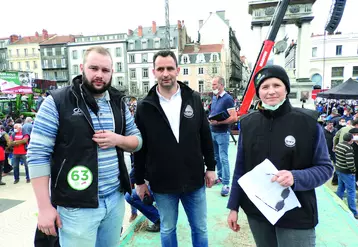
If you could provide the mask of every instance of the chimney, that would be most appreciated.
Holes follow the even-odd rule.
[[[31,42],[31,38],[30,37],[26,37],[26,42],[30,43]]]
[[[156,22],[154,21],[152,21],[152,33],[155,34],[156,34],[157,30],[156,29]]]
[[[177,23],[178,29],[182,29],[182,25],[180,20],[179,19]]]
[[[49,32],[45,29],[43,29],[42,32],[43,39],[46,40],[49,38],[48,33]]]
[[[11,35],[10,38],[10,43],[13,43],[19,40],[19,36],[17,35]]]
[[[143,36],[143,29],[141,25],[139,26],[138,27],[138,36],[141,37]]]
[[[200,48],[199,46],[201,45],[198,43],[194,43],[194,51],[195,53],[199,52]]]
[[[132,36],[133,34],[133,30],[129,29],[128,30],[128,36]]]
[[[203,25],[203,20],[199,20],[199,29],[201,29]]]
[[[37,32],[35,32],[35,37],[38,38],[39,38],[39,33]]]

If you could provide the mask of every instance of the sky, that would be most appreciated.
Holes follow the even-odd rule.
[[[0,27],[0,38],[16,34],[23,36],[34,35],[37,30],[40,34],[43,28],[51,34],[65,35],[70,34],[81,34],[86,35],[127,32],[129,28],[135,30],[139,25],[146,26],[151,26],[152,21],[156,21],[157,25],[165,25],[165,0],[131,0],[127,1],[119,0],[102,0],[98,1],[78,0],[65,0],[59,1],[37,0],[31,1],[24,0],[6,1],[1,4],[2,25]],[[226,18],[230,20],[230,24],[236,32],[236,36],[242,48],[241,55],[245,55],[251,60],[256,59],[258,52],[250,50],[250,41],[252,37],[251,24],[251,17],[248,13],[248,0],[169,0],[169,15],[171,24],[176,24],[178,20],[184,20],[185,25],[192,40],[197,41],[198,23],[199,19],[206,20],[211,12],[226,10]],[[314,19],[311,24],[311,32],[317,34],[323,34],[325,26],[333,0],[317,0],[313,8]],[[358,32],[358,27],[355,23],[356,13],[358,6],[358,0],[347,0],[343,17],[337,30],[346,33]],[[296,38],[298,29],[293,26],[285,29],[290,40]],[[15,18],[13,12],[16,8]]]

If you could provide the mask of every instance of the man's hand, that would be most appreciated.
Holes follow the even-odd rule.
[[[291,172],[286,170],[280,170],[282,171],[278,171],[275,175],[274,174],[271,180],[273,182],[278,182],[281,186],[288,187],[292,186],[294,184],[294,180],[293,176]]]
[[[143,202],[144,196],[146,194],[150,195],[150,194],[147,184],[143,183],[145,184],[140,185],[136,185],[136,190],[137,194]]]
[[[55,209],[52,205],[48,207],[41,210],[39,210],[38,217],[38,229],[44,233],[44,234],[49,235],[57,236],[57,233],[55,227],[55,223],[59,229],[60,228],[62,227],[62,223],[59,215],[56,209]]]
[[[210,188],[213,186],[215,179],[215,171],[206,171],[205,176],[206,185],[209,189]]]
[[[234,232],[238,232],[240,230],[240,226],[241,225],[237,224],[238,218],[238,212],[234,210],[231,210],[228,217],[227,221],[230,229],[234,231]]]
[[[105,131],[97,131],[93,136],[92,140],[96,142],[100,148],[105,149],[106,149],[117,146],[119,144],[120,140],[123,136],[122,136],[111,131],[107,131],[107,130]]]
[[[218,125],[219,124],[218,121],[214,120],[211,120],[209,121],[211,125]]]

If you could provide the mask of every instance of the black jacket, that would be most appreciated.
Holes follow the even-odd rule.
[[[182,103],[180,115],[180,125],[179,144],[173,133],[168,120],[160,104],[158,96],[156,92],[157,85],[151,88],[148,94],[138,105],[136,115],[136,123],[142,135],[143,141],[142,149],[134,154],[134,158],[135,178],[138,185],[143,184],[145,178],[150,181],[151,188],[154,192],[161,193],[172,193],[189,192],[198,189],[204,185],[204,163],[208,170],[215,171],[215,162],[213,148],[212,139],[207,119],[201,102],[200,95],[181,82],[178,82],[180,86],[181,90]]]
[[[317,126],[316,128],[318,113],[309,110],[298,108],[292,108],[288,100],[277,110],[273,111],[261,110],[250,114],[241,119],[241,133],[243,138],[245,173],[250,171],[267,158],[275,165],[278,170],[298,170],[308,168],[313,166],[313,153],[317,131]],[[307,191],[294,191],[302,207],[293,209],[285,213],[275,226],[286,228],[307,229],[315,227],[318,222],[315,189]],[[240,203],[240,205],[247,215],[265,221],[266,219],[245,194]]]
[[[85,87],[80,87],[82,80],[81,76],[74,78],[72,86],[59,89],[51,92],[53,98],[59,113],[59,126],[52,158],[51,173],[51,197],[53,204],[66,207],[94,208],[98,208],[98,145],[92,140],[94,133],[93,124],[87,106],[96,114],[98,111],[98,107],[92,95],[87,91]],[[125,131],[125,106],[122,100],[123,95],[113,87],[108,90],[111,99],[110,101],[115,123],[115,132],[124,135]],[[91,172],[93,176],[93,181],[87,189],[83,190],[75,190],[67,183],[67,177],[70,171],[73,167],[82,165],[87,167]],[[120,181],[121,191],[130,193],[131,189],[127,170],[124,161],[123,151],[117,147],[118,163],[120,173],[119,177]]]

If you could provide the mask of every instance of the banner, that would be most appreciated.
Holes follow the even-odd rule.
[[[31,94],[32,92],[32,84],[34,81],[34,74],[30,72],[0,72],[0,89],[2,93],[13,94]]]
[[[57,85],[56,81],[47,80],[39,79],[35,79],[32,85],[32,91],[35,93],[43,93],[47,91],[57,89]]]

